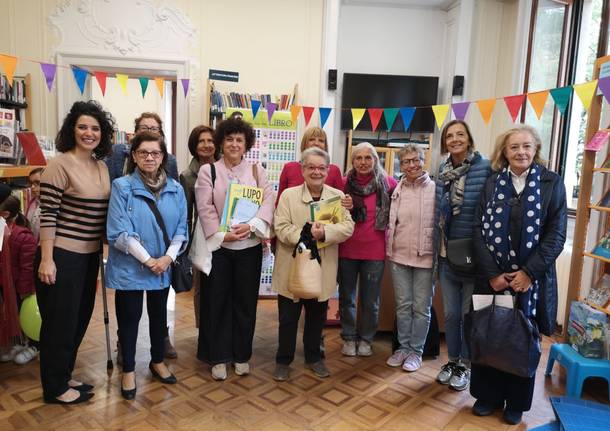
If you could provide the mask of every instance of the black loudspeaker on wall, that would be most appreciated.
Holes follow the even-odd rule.
[[[336,90],[337,88],[337,70],[335,69],[329,69],[328,74],[328,90]]]
[[[456,75],[453,79],[453,83],[452,94],[454,96],[462,96],[464,92],[464,76],[460,75]]]

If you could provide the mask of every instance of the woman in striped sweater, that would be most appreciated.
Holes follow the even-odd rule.
[[[44,399],[47,403],[74,404],[86,401],[92,397],[93,386],[71,379],[79,346],[85,333],[93,310],[99,264],[100,241],[104,232],[110,188],[108,170],[103,160],[111,150],[111,141],[115,123],[113,117],[94,101],[74,103],[66,117],[56,139],[56,147],[59,154],[50,161],[41,178],[41,203],[40,244],[35,263],[37,270],[36,291],[42,322],[40,338],[40,368]]]

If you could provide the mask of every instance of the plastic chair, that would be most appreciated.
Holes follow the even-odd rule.
[[[554,344],[551,346],[545,375],[550,375],[555,361],[557,361],[567,370],[566,395],[580,398],[584,381],[589,377],[600,377],[605,379],[609,386],[610,393],[610,361],[603,359],[597,359],[585,358],[568,344]]]

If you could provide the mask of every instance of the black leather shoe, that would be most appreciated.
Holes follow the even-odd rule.
[[[44,398],[45,403],[52,404],[61,404],[66,405],[77,404],[85,402],[92,398],[94,395],[94,393],[88,392],[80,392],[80,393],[79,397],[71,401],[64,401],[57,398]]]
[[[504,410],[503,417],[504,421],[509,424],[512,425],[516,425],[520,423],[522,419],[522,415],[523,413],[522,411],[508,410]]]
[[[176,384],[177,380],[174,374],[169,374],[171,375],[165,378],[164,378],[154,369],[153,364],[151,361],[149,364],[149,368],[153,376],[154,377],[162,383],[167,384]]]
[[[491,403],[486,402],[479,399],[480,400],[476,400],[472,408],[473,414],[477,416],[488,416],[493,414],[495,410],[503,408],[503,406]]]
[[[77,390],[81,392],[91,392],[94,388],[94,386],[89,384],[83,383],[81,384],[76,386],[72,386],[69,388]]]
[[[137,391],[137,387],[135,387],[132,389],[127,390],[121,387],[121,393],[122,397],[126,400],[131,400],[135,399],[136,391]]]

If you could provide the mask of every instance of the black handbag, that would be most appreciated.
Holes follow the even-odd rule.
[[[447,241],[446,254],[447,263],[452,270],[459,273],[469,275],[474,275],[475,268],[473,240],[470,237],[465,239],[452,239]]]
[[[177,293],[187,292],[191,290],[192,286],[192,265],[187,251],[178,256],[172,266],[171,286],[175,291]],[[170,242],[164,222],[159,212],[155,202],[149,199],[145,199],[145,200],[152,212],[162,232],[166,247],[169,247]]]
[[[520,309],[516,308],[512,309],[495,305],[495,294],[491,305],[476,311],[472,311],[465,315],[464,322],[465,337],[470,349],[471,363],[492,367],[499,370],[522,377],[532,377],[535,373],[540,360],[541,352],[540,336],[536,323],[528,319]]]

